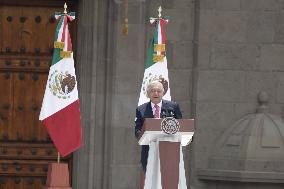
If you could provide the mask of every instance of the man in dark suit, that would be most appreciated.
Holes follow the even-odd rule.
[[[158,81],[154,81],[147,85],[147,95],[150,99],[150,101],[141,105],[136,109],[135,130],[135,135],[137,139],[139,139],[141,134],[141,131],[145,118],[154,118],[173,117],[177,119],[181,119],[182,115],[179,106],[176,102],[165,100],[161,100],[164,95],[164,89],[162,83]],[[146,173],[146,169],[148,156],[149,146],[147,145],[142,145],[141,156],[141,162],[144,173],[145,174]]]

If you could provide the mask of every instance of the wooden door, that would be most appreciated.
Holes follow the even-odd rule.
[[[56,0],[24,0],[18,1],[8,0],[1,0],[0,5],[0,189],[41,189],[45,185],[48,163],[57,161],[57,152],[52,143],[45,128],[38,119],[44,92],[50,64],[53,49],[54,35],[57,22],[53,16],[55,11],[63,11],[63,7],[64,1]],[[71,156],[62,160],[69,163],[69,167],[71,167]],[[73,6],[75,4],[68,2]]]

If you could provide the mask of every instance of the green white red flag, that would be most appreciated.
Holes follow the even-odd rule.
[[[163,98],[163,99],[167,100],[171,100],[168,72],[167,64],[166,51],[166,47],[165,42],[166,40],[164,26],[168,23],[168,19],[167,18],[163,18],[159,17],[161,18],[150,18],[150,23],[155,26],[155,30],[153,38],[152,37],[151,42],[147,52],[147,60],[146,60],[144,76],[143,80],[139,99],[138,104],[138,106],[144,103],[149,102],[149,98],[147,96],[147,85],[154,80],[159,80],[163,85],[165,90],[165,94]]]
[[[53,142],[60,154],[63,157],[71,153],[80,147],[82,142],[82,132],[80,120],[80,109],[74,63],[71,40],[68,25],[68,21],[71,21],[75,19],[75,13],[55,13],[55,18],[60,20],[56,29],[53,56],[46,87],[42,105],[39,120],[41,120],[46,127],[49,134]]]

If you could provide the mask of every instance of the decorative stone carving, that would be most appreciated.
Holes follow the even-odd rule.
[[[237,121],[222,134],[222,136],[218,137],[209,157],[208,166],[206,169],[199,169],[198,174],[200,179],[249,182],[284,183],[284,169],[283,165],[284,155],[284,123],[281,117],[268,113],[268,95],[264,92],[260,92],[258,96],[259,106],[256,111],[256,113],[249,114]]]

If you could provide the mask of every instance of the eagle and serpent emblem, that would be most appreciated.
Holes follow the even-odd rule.
[[[151,73],[149,73],[144,79],[142,85],[143,94],[146,96],[147,96],[147,88],[148,84],[154,81],[158,81],[162,83],[164,90],[164,94],[166,94],[168,90],[169,87],[168,82],[162,75],[158,76],[159,75],[154,75]]]
[[[74,76],[67,72],[63,73],[64,72],[58,72],[56,69],[51,75],[48,81],[49,83],[49,85],[48,85],[51,92],[54,96],[56,96],[61,99],[65,99],[70,98],[70,93],[74,90],[76,83],[76,81],[75,76]]]
[[[167,117],[163,119],[161,123],[161,130],[165,133],[171,135],[175,134],[175,133],[179,132],[180,126],[178,121],[173,117]]]

